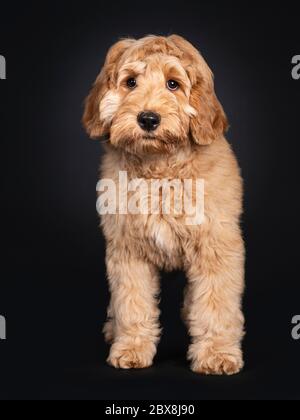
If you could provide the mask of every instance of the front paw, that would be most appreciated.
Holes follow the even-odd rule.
[[[112,345],[109,357],[107,361],[109,365],[115,368],[120,369],[143,369],[152,366],[154,357],[156,353],[156,346],[151,343],[145,343],[137,345],[131,344],[126,344],[117,342]]]
[[[206,375],[234,375],[240,372],[243,368],[244,364],[243,360],[242,351],[238,348],[233,348],[231,347],[227,349],[217,350],[213,348],[207,348],[204,350],[199,348],[199,344],[197,345],[192,345],[189,352],[189,358],[192,362],[191,369],[196,373]]]

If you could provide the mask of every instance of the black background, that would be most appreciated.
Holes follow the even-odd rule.
[[[291,79],[291,58],[300,52],[300,37],[296,2],[281,2],[282,6],[265,2],[169,1],[87,2],[78,3],[57,1],[32,2],[6,2],[1,5],[0,28],[0,53],[7,59],[7,81],[0,80],[1,196],[1,257],[0,314],[7,318],[8,341],[0,341],[0,398],[29,399],[63,398],[82,399],[299,399],[300,343],[291,339],[291,318],[300,313],[299,248],[299,193],[298,174],[300,82]],[[164,34],[179,33],[199,47],[215,73],[217,93],[229,117],[231,129],[228,135],[242,166],[246,190],[243,226],[247,245],[247,290],[244,303],[248,332],[245,342],[246,369],[240,375],[229,378],[200,377],[190,372],[185,357],[189,341],[179,316],[185,279],[181,272],[162,276],[162,321],[164,332],[155,366],[145,371],[119,372],[106,366],[107,349],[101,335],[108,299],[104,260],[104,241],[98,229],[98,219],[95,208],[97,175],[101,150],[99,143],[89,140],[81,127],[82,103],[103,62],[107,50],[118,38],[129,35],[139,37],[149,33]]]

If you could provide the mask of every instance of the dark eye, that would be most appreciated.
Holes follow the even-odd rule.
[[[167,82],[167,86],[169,90],[174,91],[178,90],[179,88],[179,83],[174,80],[170,80]]]
[[[128,88],[133,89],[137,86],[137,83],[135,78],[131,78],[127,80],[127,84],[126,82]]]

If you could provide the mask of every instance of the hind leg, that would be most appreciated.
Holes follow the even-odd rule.
[[[110,304],[107,311],[107,320],[104,325],[103,330],[104,337],[107,344],[112,344],[114,340],[115,336],[114,328],[115,330],[114,321],[114,317],[112,307],[112,305]]]

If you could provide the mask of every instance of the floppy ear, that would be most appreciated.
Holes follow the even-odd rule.
[[[118,42],[109,50],[105,63],[92,88],[90,93],[85,101],[85,108],[82,122],[89,136],[94,139],[108,136],[110,127],[105,124],[105,121],[101,121],[100,108],[100,103],[106,94],[114,85],[116,81],[116,70],[120,59],[125,51],[134,41],[133,39],[126,39]]]
[[[214,91],[214,82],[208,83],[202,79],[198,79],[196,83],[192,88],[190,102],[191,106],[197,111],[197,115],[193,116],[190,123],[193,140],[200,145],[208,145],[226,132],[228,128],[228,122],[222,106],[218,100]]]
[[[191,132],[194,142],[200,145],[208,145],[221,135],[225,133],[228,127],[228,122],[222,106],[218,100],[215,93],[214,88],[213,74],[207,63],[197,49],[189,42],[177,35],[173,35],[168,39],[181,50],[183,60],[192,85],[190,104],[198,112],[195,116],[191,118]]]

